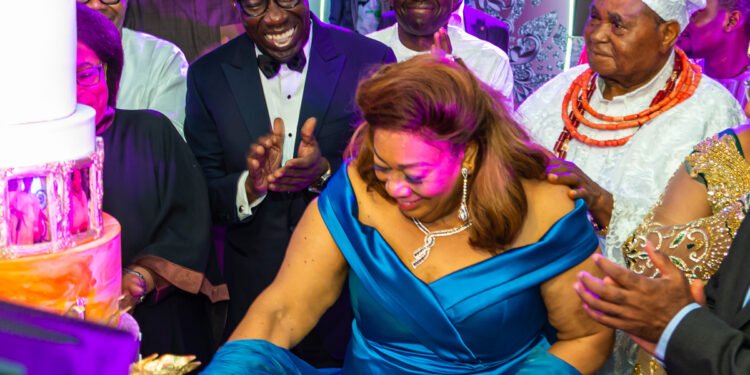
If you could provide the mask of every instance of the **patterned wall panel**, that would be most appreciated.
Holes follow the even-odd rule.
[[[510,41],[508,54],[512,65],[515,81],[515,103],[520,103],[537,88],[564,69],[568,42],[569,4],[569,0],[466,0],[467,4],[506,21],[510,27]],[[572,50],[570,55],[573,62],[577,61],[581,46],[580,38],[572,38],[571,45]]]

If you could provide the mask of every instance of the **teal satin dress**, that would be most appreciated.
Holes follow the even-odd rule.
[[[587,218],[586,207],[582,200],[576,201],[575,209],[557,221],[538,242],[510,250],[426,284],[414,276],[376,229],[358,222],[358,206],[344,166],[330,181],[318,201],[320,213],[350,268],[348,280],[354,316],[352,337],[342,369],[315,370],[289,352],[264,341],[241,340],[228,343],[221,348],[204,373],[213,374],[399,374],[578,374],[577,370],[548,352],[550,331],[546,310],[540,291],[541,284],[582,262],[596,250],[599,242]]]

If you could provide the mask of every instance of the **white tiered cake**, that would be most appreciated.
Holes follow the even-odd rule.
[[[76,103],[75,61],[76,57],[75,0],[38,0],[34,1],[0,1],[0,40],[8,56],[0,59],[0,286],[0,299],[66,314],[72,314],[105,324],[118,324],[118,298],[121,292],[120,226],[115,219],[101,212],[103,151],[100,140],[95,139],[94,109]]]

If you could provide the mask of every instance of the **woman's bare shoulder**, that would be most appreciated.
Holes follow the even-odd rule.
[[[362,177],[359,172],[356,163],[354,159],[348,166],[347,171],[352,190],[356,198],[359,213],[358,218],[361,223],[370,226],[375,226],[376,224],[372,218],[379,215],[379,210],[383,208],[385,201],[378,193],[373,190],[368,188],[367,183]]]
[[[354,193],[358,201],[364,198],[368,195],[368,189],[366,181],[363,179],[358,170],[356,159],[350,162],[347,167],[347,173],[350,184]]]
[[[534,232],[544,233],[556,222],[570,212],[575,208],[575,202],[569,196],[570,187],[562,185],[555,185],[543,180],[523,180],[522,183],[526,194],[527,206],[527,222],[533,221],[534,225],[530,226],[536,229]]]

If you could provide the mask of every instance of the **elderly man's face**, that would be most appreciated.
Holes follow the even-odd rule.
[[[105,4],[99,0],[94,0],[82,1],[78,1],[83,2],[90,8],[98,11],[109,19],[116,25],[118,29],[122,28],[127,7],[127,0],[121,0],[115,4]],[[107,3],[111,3],[108,0]]]
[[[588,61],[592,69],[603,77],[620,82],[631,84],[639,82],[644,83],[657,71],[663,66],[664,55],[671,47],[665,48],[663,44],[664,40],[656,14],[640,0],[594,0],[591,5],[589,19],[586,25],[584,32]]]
[[[453,9],[453,0],[393,0],[394,11],[400,28],[409,34],[417,36],[431,36],[441,28],[447,24]]]
[[[718,0],[707,0],[707,7],[694,13],[691,18],[690,23],[681,35],[678,41],[678,45],[691,57],[696,58],[706,58],[728,46],[724,45],[723,37],[726,35],[723,29],[727,14],[727,12],[718,6]]]

